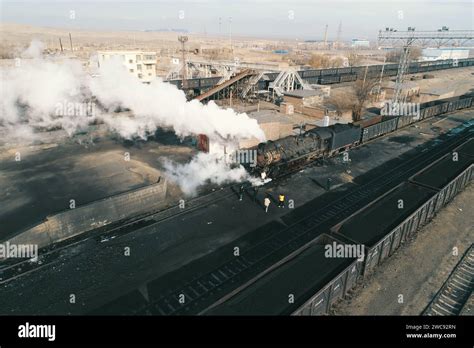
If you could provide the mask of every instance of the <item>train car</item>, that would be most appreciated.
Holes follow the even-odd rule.
[[[330,145],[330,149],[329,156],[345,151],[354,146],[357,146],[360,142],[360,138],[361,130],[360,126],[352,124],[340,124],[338,123],[328,127],[333,133],[332,140]],[[313,132],[320,132],[322,128],[315,128]]]
[[[337,70],[337,74],[349,74],[351,73],[351,69],[353,68],[349,67],[345,67],[343,68],[338,68]]]
[[[389,71],[384,71],[383,76],[396,76],[398,72],[397,70],[387,70]]]
[[[421,119],[420,115],[409,115],[405,116],[399,116],[397,119],[397,129],[399,129],[407,126],[413,123],[417,122]]]
[[[321,76],[321,70],[305,70],[307,71],[303,71],[299,72],[300,76],[305,79],[308,78],[318,77]]]
[[[336,75],[338,70],[337,68],[331,68],[329,69],[325,69],[321,70],[321,75],[323,76],[332,75]]]
[[[339,83],[341,78],[341,76],[337,75],[333,75],[335,76],[322,76],[319,81],[320,84],[330,84]]]
[[[340,76],[340,82],[348,82],[355,81],[357,79],[357,75],[355,74],[345,74]]]
[[[374,125],[363,128],[361,142],[366,142],[370,140],[385,134],[395,131],[397,128],[398,121],[398,117],[391,117],[391,118],[382,122],[378,123]]]

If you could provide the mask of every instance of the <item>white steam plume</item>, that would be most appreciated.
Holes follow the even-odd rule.
[[[211,138],[218,136],[225,139],[230,138],[237,139],[255,137],[260,140],[264,140],[264,134],[256,120],[250,118],[245,114],[239,114],[230,109],[221,109],[214,102],[204,105],[195,100],[187,102],[184,93],[172,85],[158,79],[150,84],[144,84],[126,71],[119,60],[111,60],[101,67],[101,77],[90,80],[90,87],[92,94],[96,96],[101,103],[107,107],[121,106],[132,110],[134,117],[117,122],[113,119],[108,118],[106,122],[124,137],[129,137],[131,133],[143,137],[147,132],[151,132],[160,127],[172,127],[178,136],[186,136],[192,134],[205,134]]]
[[[190,196],[194,196],[197,192],[198,187],[207,183],[211,183],[219,185],[232,182],[238,182],[247,180],[249,176],[245,169],[241,166],[233,168],[224,161],[222,157],[216,154],[200,153],[187,164],[176,164],[169,162],[165,162],[165,168],[167,177],[179,185],[184,194]]]
[[[125,138],[131,139],[138,137],[145,139],[158,128],[163,127],[172,128],[178,136],[204,134],[221,145],[234,144],[239,140],[254,137],[262,141],[266,139],[256,120],[249,118],[246,113],[239,114],[230,109],[222,109],[212,102],[204,105],[197,101],[187,101],[184,92],[158,78],[150,84],[144,84],[128,72],[121,62],[111,60],[101,66],[100,77],[93,78],[84,71],[80,62],[65,58],[50,58],[41,56],[44,46],[38,42],[33,42],[22,55],[16,66],[1,69],[0,100],[0,133],[18,137],[19,131],[26,137],[33,136],[35,129],[39,127],[49,129],[61,127],[71,134],[94,121],[101,121]],[[179,183],[184,192],[194,193],[197,187],[206,182],[220,183],[243,180],[247,177],[245,170],[241,167],[233,169],[223,162],[216,161],[216,155],[200,154],[187,165],[181,166],[168,163],[170,177]],[[67,113],[67,105],[85,103],[89,101],[93,95],[103,107],[112,111],[118,106],[130,109],[132,114],[128,116],[118,113],[100,112],[96,107],[93,115],[80,112]]]
[[[211,138],[230,139],[240,139],[254,137],[263,141],[264,135],[256,120],[250,118],[245,114],[239,114],[230,109],[222,109],[212,102],[205,106],[197,101],[187,101],[183,92],[172,85],[158,79],[150,84],[143,84],[135,77],[128,73],[120,61],[112,59],[101,66],[99,78],[92,78],[83,71],[80,62],[70,59],[57,60],[45,58],[40,55],[43,45],[35,40],[21,56],[33,58],[18,60],[19,66],[1,69],[1,102],[0,127],[14,126],[20,123],[35,127],[39,126],[47,128],[62,127],[71,133],[94,120],[88,115],[75,113],[71,115],[57,112],[58,105],[70,103],[82,103],[88,100],[87,96],[94,95],[102,105],[111,109],[120,106],[131,109],[133,117],[126,117],[115,114],[95,115],[123,137],[129,138],[138,137],[145,138],[159,127],[170,127],[180,136],[204,134]]]

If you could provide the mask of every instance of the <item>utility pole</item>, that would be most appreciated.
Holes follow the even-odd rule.
[[[60,36],[59,39],[59,41],[61,53],[63,53],[63,47]]]
[[[183,66],[182,71],[182,87],[184,90],[187,86],[187,68],[186,63],[185,44],[188,40],[188,37],[186,36],[180,36],[179,35],[178,40],[181,44],[182,48],[181,47],[182,55]]]
[[[69,33],[70,46],[71,52],[72,54],[73,49],[72,40],[71,33]]]
[[[382,82],[384,71],[385,66],[386,62],[386,57],[385,55],[381,71],[380,77],[377,90],[377,100],[379,100],[381,94],[382,86]]]
[[[324,42],[324,47],[327,48],[327,35],[328,29],[328,25],[327,23],[325,27]]]
[[[229,35],[230,43],[230,47],[232,54],[233,57],[233,53],[232,38],[232,17],[229,17]]]
[[[342,22],[341,20],[338,27],[336,43],[336,48],[339,48],[340,47],[340,43],[342,30]]]

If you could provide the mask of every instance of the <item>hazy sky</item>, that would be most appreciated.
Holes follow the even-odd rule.
[[[329,40],[336,37],[339,23],[342,22],[342,38],[347,39],[356,37],[374,39],[379,30],[388,26],[403,30],[412,25],[418,30],[435,30],[446,24],[451,30],[474,29],[474,6],[472,0],[364,0],[252,0],[186,0],[113,1],[107,0],[87,1],[71,1],[67,0],[51,1],[32,0],[24,1],[0,0],[0,14],[2,22],[10,22],[45,26],[78,28],[96,30],[137,30],[175,28],[182,28],[194,32],[229,35],[229,17],[232,17],[232,33],[249,36],[266,37],[279,37],[299,39],[321,39],[324,34],[324,28],[327,23]],[[70,18],[71,11],[75,11],[75,19]],[[219,27],[219,17],[222,23]]]

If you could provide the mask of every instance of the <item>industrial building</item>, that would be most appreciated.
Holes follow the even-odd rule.
[[[454,47],[448,47],[446,48],[426,48],[422,50],[422,56],[420,60],[425,61],[431,61],[449,59],[465,59],[469,57],[471,49],[470,48]]]
[[[156,72],[157,56],[155,52],[137,51],[97,51],[98,59],[98,68],[108,60],[113,59],[119,59],[131,74],[135,76],[143,82],[150,82],[156,79]]]
[[[351,40],[351,47],[356,48],[369,48],[370,46],[370,41],[365,39],[359,39],[355,38]]]

